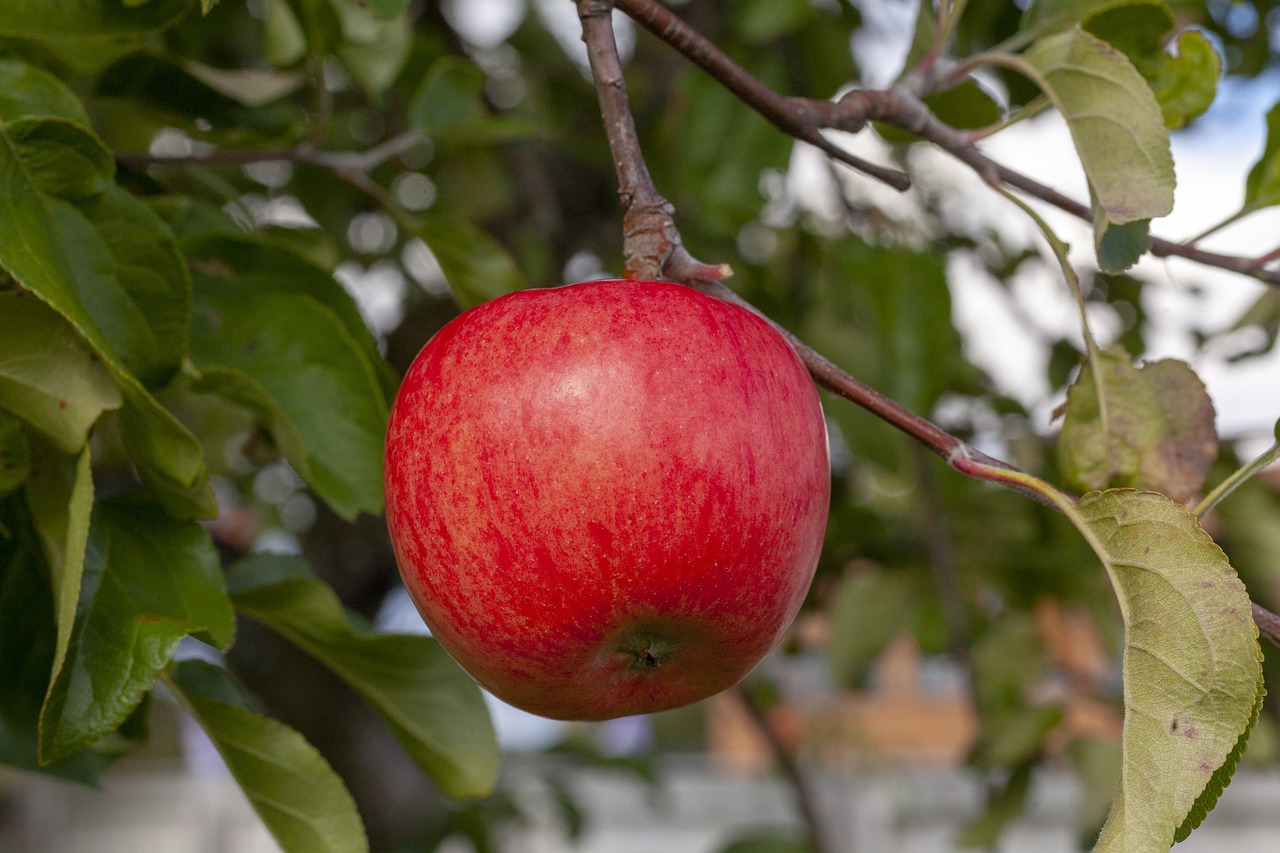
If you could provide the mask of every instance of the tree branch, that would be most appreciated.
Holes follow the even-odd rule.
[[[1261,634],[1274,644],[1280,647],[1280,616],[1270,611],[1256,603],[1252,603],[1252,614]]]
[[[873,120],[909,131],[945,150],[970,167],[989,184],[1011,186],[1091,224],[1092,209],[1054,189],[986,157],[966,134],[940,121],[905,84],[885,90],[853,90],[836,102],[780,95],[733,62],[721,50],[656,0],[616,0],[618,8],[702,69],[786,134],[814,145],[836,159],[901,189],[905,189],[901,173],[861,161],[851,162],[850,155],[821,136],[822,128],[858,132]],[[1159,257],[1175,256],[1254,278],[1274,286],[1280,286],[1280,269],[1265,268],[1277,258],[1275,251],[1254,259],[1204,250],[1191,245],[1152,236],[1150,244],[1152,254]]]
[[[671,204],[659,194],[649,174],[630,113],[611,21],[612,0],[576,0],[608,138],[619,181],[619,196],[628,218],[624,222],[627,275],[651,278],[663,277],[689,284],[717,298],[752,311],[772,325],[789,341],[817,383],[889,423],[944,459],[954,469],[969,476],[1001,483],[1049,504],[1075,500],[1044,481],[984,453],[849,375],[718,281],[728,273],[724,265],[713,266],[694,261],[682,247]],[[649,9],[649,0],[621,0],[629,7]],[[643,230],[638,230],[633,209],[639,208],[643,217]],[[651,20],[671,23],[659,13],[651,11]]]
[[[732,274],[728,264],[708,265],[696,260],[684,248],[673,220],[673,207],[656,190],[639,146],[638,136],[630,108],[612,24],[613,0],[576,0],[606,133],[618,179],[618,195],[624,211],[624,252],[627,277],[649,279],[666,277],[681,281],[715,281]]]
[[[813,791],[808,781],[791,752],[778,736],[763,710],[745,686],[740,683],[735,691],[740,698],[746,710],[767,743],[779,768],[788,781],[794,794],[797,808],[805,825],[810,845],[815,853],[831,853],[832,849],[827,839],[825,828],[817,811]]]
[[[901,171],[871,163],[837,146],[822,136],[814,106],[825,102],[781,96],[731,59],[715,45],[666,8],[653,0],[616,0],[617,7],[658,37],[674,47],[783,132],[817,147],[829,156],[901,191],[910,187],[910,178]]]
[[[239,165],[270,161],[281,161],[318,166],[340,172],[347,170],[369,172],[396,156],[406,152],[423,142],[423,137],[415,131],[405,131],[365,151],[332,151],[316,149],[308,142],[289,148],[259,149],[236,149],[214,148],[189,154],[142,154],[118,153],[114,156],[118,164],[134,170],[152,166]]]
[[[923,417],[907,409],[844,371],[720,282],[709,282],[692,285],[703,292],[751,311],[766,320],[790,343],[817,383],[833,393],[859,406],[910,437],[943,459],[953,469],[967,476],[1002,484],[1044,503],[1054,505],[1051,494],[1074,503],[1074,498],[1051,485],[1003,461],[986,454]]]

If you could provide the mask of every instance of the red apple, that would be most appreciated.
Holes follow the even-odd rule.
[[[518,708],[557,719],[604,719],[673,708],[710,696],[738,682],[776,644],[793,619],[812,580],[824,535],[830,488],[826,431],[818,395],[802,363],[786,341],[760,317],[680,285],[660,282],[608,281],[513,293],[463,313],[430,340],[407,373],[391,413],[385,460],[386,516],[400,571],[411,596],[437,640],[485,689]]]

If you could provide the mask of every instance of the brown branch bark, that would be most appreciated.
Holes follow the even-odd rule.
[[[1280,647],[1280,616],[1253,602],[1252,607],[1253,618],[1259,629],[1260,634],[1270,640],[1274,644]]]
[[[616,0],[617,7],[698,66],[787,134],[818,147],[830,156],[902,189],[906,188],[892,175],[867,170],[865,161],[855,165],[847,159],[848,154],[821,136],[822,128],[859,132],[871,121],[878,121],[910,131],[945,150],[970,167],[989,184],[1011,186],[1091,224],[1092,209],[1054,189],[988,158],[962,133],[937,119],[910,89],[904,86],[883,90],[854,90],[836,102],[780,95],[729,59],[720,49],[656,0]],[[1275,258],[1274,253],[1252,258],[1224,254],[1157,237],[1151,237],[1151,252],[1158,257],[1182,257],[1197,263],[1252,277],[1274,286],[1280,286],[1280,270],[1266,268]]]
[[[822,136],[815,108],[827,102],[781,96],[735,62],[716,46],[664,6],[650,0],[616,0],[617,7],[659,38],[671,45],[785,133],[817,147],[829,156],[899,190],[906,190],[910,185],[910,178],[901,171],[869,162],[841,148]]]
[[[618,195],[624,211],[624,255],[626,259],[625,275],[630,278],[652,279],[665,277],[682,281],[715,281],[731,275],[731,269],[726,264],[710,265],[696,260],[684,248],[673,220],[673,207],[656,190],[639,147],[638,136],[630,109],[612,22],[613,0],[575,0],[583,29],[583,36],[618,180]]]
[[[766,742],[779,768],[790,784],[801,817],[814,853],[833,853],[824,825],[818,812],[812,788],[794,756],[778,736],[765,713],[747,688],[740,683],[735,691]]]

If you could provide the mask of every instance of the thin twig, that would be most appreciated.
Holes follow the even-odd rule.
[[[960,584],[958,560],[947,522],[934,472],[922,445],[912,443],[912,456],[916,469],[923,540],[933,581],[937,590],[949,639],[950,656],[954,662],[969,668],[971,640],[968,617]]]
[[[815,146],[834,159],[900,190],[907,190],[910,185],[910,178],[901,171],[869,162],[841,148],[822,136],[819,123],[813,109],[815,102],[805,98],[791,98],[780,95],[735,62],[718,47],[665,7],[652,0],[616,0],[617,7],[658,37],[674,47],[761,115],[787,134]]]
[[[334,111],[333,106],[333,95],[328,86],[325,74],[323,60],[313,59],[310,64],[311,72],[316,90],[316,113],[314,118],[312,132],[306,144],[312,148],[318,149],[323,147],[328,137],[332,124]]]
[[[415,131],[406,131],[388,139],[365,151],[332,151],[315,149],[308,144],[287,148],[249,149],[212,148],[187,154],[156,154],[116,153],[116,159],[119,164],[134,169],[156,166],[179,167],[186,166],[241,165],[271,161],[281,161],[318,166],[336,171],[349,170],[369,172],[396,156],[405,153],[423,142],[423,137]]]
[[[959,473],[1008,486],[1041,502],[1055,505],[1054,497],[1074,503],[1074,498],[1010,464],[986,454],[923,417],[907,409],[844,371],[720,282],[693,284],[703,292],[751,311],[766,320],[790,343],[817,383],[828,390],[866,410],[915,440],[940,457]]]
[[[790,749],[781,741],[764,712],[746,687],[739,683],[735,691],[742,701],[743,705],[767,743],[779,768],[788,781],[793,792],[797,807],[805,826],[814,853],[831,853],[832,849],[827,839],[824,825],[817,810],[813,790]]]
[[[1280,259],[1280,245],[1274,249],[1260,256],[1253,261],[1254,265],[1260,268],[1265,266]]]
[[[732,61],[717,47],[656,0],[617,0],[617,7],[698,66],[787,134],[815,145],[846,163],[843,151],[821,136],[822,128],[859,132],[872,120],[907,130],[951,153],[993,186],[1000,184],[1014,187],[1091,224],[1093,216],[1091,208],[1032,178],[991,160],[974,145],[968,135],[940,121],[905,84],[884,90],[854,90],[835,102],[798,97],[781,96]],[[1255,259],[1202,250],[1193,245],[1152,236],[1149,249],[1157,257],[1174,256],[1254,278],[1274,286],[1280,286],[1280,270],[1264,268],[1278,257],[1276,251]],[[892,175],[875,175],[896,186]],[[867,173],[866,165],[849,164]]]
[[[1270,640],[1274,644],[1280,647],[1280,616],[1256,603],[1252,603],[1252,612],[1254,620],[1258,627],[1260,634]]]

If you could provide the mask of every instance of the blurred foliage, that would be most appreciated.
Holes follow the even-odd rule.
[[[143,693],[161,670],[219,743],[236,736],[294,751],[269,771],[235,768],[246,786],[319,770],[297,733],[315,745],[351,791],[374,849],[429,850],[451,836],[492,851],[522,818],[508,791],[468,804],[447,803],[436,789],[475,793],[494,783],[489,766],[473,779],[437,759],[441,750],[488,761],[493,733],[380,729],[395,704],[353,657],[397,576],[380,513],[380,436],[397,378],[432,333],[464,307],[520,287],[552,285],[621,271],[621,222],[612,165],[576,32],[558,30],[546,4],[516,0],[517,26],[494,36],[464,27],[463,3],[326,0],[156,0],[141,4],[5,1],[0,20],[0,169],[7,212],[0,226],[0,311],[16,323],[19,286],[50,304],[23,311],[26,333],[68,342],[37,380],[10,369],[17,332],[0,344],[0,640],[0,701],[0,761],[87,782],[134,742]],[[1042,409],[1063,397],[1082,360],[1073,335],[1025,322],[1043,357],[1043,390],[1017,393],[983,372],[954,321],[958,264],[990,284],[1001,309],[1026,316],[1016,279],[1047,269],[1036,250],[956,213],[955,200],[926,186],[912,192],[907,216],[835,165],[824,179],[795,180],[798,146],[666,46],[638,30],[626,70],[632,109],[658,189],[674,203],[684,243],[700,258],[733,263],[733,288],[850,373],[966,440],[1055,483],[1063,480]],[[986,845],[1020,812],[1036,767],[1072,765],[1085,783],[1081,838],[1091,843],[1110,803],[1120,759],[1116,741],[1071,726],[1071,703],[1087,698],[1120,719],[1119,628],[1113,593],[1086,542],[1051,508],[953,474],[878,419],[829,396],[834,485],[826,547],[806,609],[827,628],[819,645],[832,667],[817,680],[824,695],[875,684],[880,652],[903,635],[957,674],[979,716],[970,764],[999,783],[961,840]],[[830,98],[858,80],[867,59],[851,49],[875,21],[849,0],[687,0],[675,10],[756,76],[783,93]],[[1228,80],[1275,70],[1278,20],[1269,0],[1178,2],[1132,7],[1143,28],[1100,14],[1089,25],[1169,93],[1159,101],[1166,124],[1196,128],[1207,70],[1183,86],[1165,40],[1173,27],[1196,34],[1177,51],[1207,66],[1212,44]],[[260,548],[293,551],[305,561],[287,580],[319,598],[274,603],[265,620],[279,627],[322,611],[323,633],[294,645],[258,624],[242,622],[224,674],[168,662],[179,635],[194,632],[224,648],[230,641],[214,548],[225,566]],[[148,666],[115,681],[98,676],[133,660],[92,648],[92,630],[120,613],[99,590],[104,578],[134,588],[143,549],[209,583],[182,618],[151,630]],[[1280,607],[1280,496],[1263,481],[1246,484],[1213,518],[1221,542],[1258,601]],[[959,57],[1029,41],[1104,5],[970,0],[950,45]],[[1041,94],[1025,77],[1000,69],[989,87],[966,84],[929,103],[957,127],[986,126]],[[74,676],[127,692],[109,717],[86,719],[70,708],[50,744],[37,739],[49,674],[69,653]],[[1086,281],[1089,304],[1112,320],[1125,352],[1141,357],[1150,328],[1148,285],[1139,275],[1097,275]],[[1066,666],[1038,614],[1048,600],[1080,613],[1103,658],[1092,671]],[[1237,358],[1262,358],[1275,347],[1280,314],[1274,290],[1261,294],[1234,330],[1262,331]],[[655,720],[660,750],[697,747],[704,715],[691,710]],[[1273,108],[1270,144],[1250,176],[1248,205],[1273,204],[1279,129]],[[419,704],[469,688],[422,666]],[[767,834],[734,842],[732,851],[805,851],[805,843]],[[77,455],[93,423],[91,482],[76,479]],[[588,819],[559,788],[563,822],[580,832]],[[934,14],[926,2],[911,57],[922,55]],[[898,163],[910,163],[909,134],[886,134]],[[70,264],[29,265],[21,241]],[[83,543],[124,542],[105,565]],[[160,613],[189,604],[179,586],[155,605]],[[129,308],[92,300],[118,285]],[[248,152],[241,163],[203,157],[216,150]],[[90,23],[66,17],[74,5],[96,10]],[[1280,711],[1269,702],[1260,725],[1274,730]],[[114,274],[124,268],[162,271],[155,279]],[[155,517],[153,540],[137,532],[137,519]],[[1233,470],[1229,457],[1213,468],[1211,485]],[[123,724],[120,738],[87,742]],[[785,657],[760,675],[786,674]],[[362,834],[348,815],[343,837]]]

